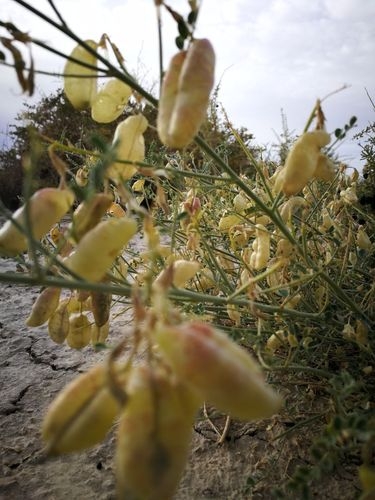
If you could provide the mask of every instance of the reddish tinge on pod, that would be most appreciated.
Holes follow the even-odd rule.
[[[157,122],[159,137],[163,144],[173,148],[182,148],[186,146],[193,140],[205,118],[210,95],[214,82],[215,54],[211,43],[206,39],[197,39],[192,41],[187,51],[178,52],[172,59],[162,84]]]
[[[246,420],[264,418],[269,417],[277,411],[281,404],[281,398],[265,383],[259,366],[245,350],[232,341],[222,332],[202,322],[192,321],[173,326],[163,324],[159,326],[155,334],[155,339],[161,353],[178,377],[204,400],[212,404],[221,411],[239,419]]]
[[[164,368],[159,367],[155,368],[139,365],[132,369],[126,389],[128,399],[119,422],[116,458],[116,469],[118,493],[118,499],[171,500],[176,490],[187,459],[195,413],[201,403],[187,387],[178,381]]]

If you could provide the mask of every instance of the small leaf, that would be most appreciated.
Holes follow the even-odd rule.
[[[334,134],[336,138],[340,138],[342,133],[342,129],[338,128],[336,130],[335,128]]]
[[[176,45],[179,48],[177,49],[183,50],[184,46],[184,38],[180,36],[176,37],[175,41]]]
[[[351,127],[355,125],[354,124],[357,122],[357,118],[356,116],[352,116],[350,119],[349,124]]]
[[[198,10],[194,10],[189,13],[187,20],[190,25],[192,25],[196,22],[198,15]]]
[[[178,22],[178,31],[182,39],[184,40],[188,37],[189,33],[189,30],[184,20],[182,20]]]

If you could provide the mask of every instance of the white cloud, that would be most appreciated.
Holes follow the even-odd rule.
[[[371,95],[375,95],[375,72],[373,68],[373,59],[375,51],[375,1],[369,0],[320,0],[272,0],[265,2],[261,0],[203,0],[198,26],[197,35],[211,38],[217,54],[217,81],[221,80],[220,98],[234,124],[247,126],[261,143],[270,143],[274,138],[273,129],[281,131],[280,108],[286,113],[290,128],[300,133],[316,99],[348,83],[350,88],[330,98],[324,104],[330,130],[342,126],[352,114],[358,115],[360,128],[375,118],[363,88],[368,88]],[[142,75],[149,86],[158,80],[158,53],[155,9],[152,0],[55,0],[71,29],[83,37],[97,39],[105,31],[122,51],[130,70]],[[19,7],[11,0],[0,0],[0,19],[12,21],[22,29],[66,52],[73,48],[74,43]],[[17,95],[18,87],[12,72],[6,68],[1,68],[0,90],[2,98],[0,104],[0,116],[11,121],[25,97]],[[176,27],[169,15],[163,14],[165,61],[175,52]],[[39,49],[35,54],[38,67],[60,72],[64,62]],[[169,5],[187,15],[188,9],[187,0],[169,0]],[[31,4],[47,13],[50,9],[46,0],[34,0]],[[51,79],[38,77],[37,86],[48,91]],[[345,145],[342,149],[344,154],[353,154],[353,148]],[[53,85],[58,85],[59,79],[52,78]],[[358,157],[358,148],[353,155]]]

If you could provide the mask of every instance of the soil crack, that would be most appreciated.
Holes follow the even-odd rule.
[[[54,371],[74,371],[82,365],[82,362],[78,362],[73,365],[69,366],[59,366],[51,360],[45,359],[40,358],[33,350],[33,344],[25,349],[31,361],[36,364],[44,365],[48,366]]]

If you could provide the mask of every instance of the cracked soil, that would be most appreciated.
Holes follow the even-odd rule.
[[[40,430],[44,412],[57,393],[74,377],[102,359],[106,355],[89,347],[78,352],[68,347],[54,344],[49,337],[45,327],[27,328],[25,320],[38,293],[38,289],[1,283],[0,288],[0,366],[1,373],[0,396],[0,419],[2,472],[0,479],[0,498],[10,500],[61,500],[66,499],[107,500],[116,498],[112,458],[115,442],[115,428],[102,444],[84,452],[55,458],[44,458]],[[225,416],[215,416],[212,409],[208,409],[211,421],[198,414],[192,442],[190,457],[175,500],[222,499],[252,499],[256,500],[272,498],[272,489],[283,484],[298,464],[308,463],[309,429],[305,427],[280,439],[274,439],[295,424],[284,412],[270,420],[252,423],[231,423],[226,441],[219,446],[212,422],[220,430],[224,427]],[[310,488],[314,498],[347,500],[357,498],[359,490],[355,472],[352,467],[339,469]],[[125,332],[131,319],[125,315],[112,319],[109,343],[114,345]],[[5,259],[0,259],[1,272],[14,270],[14,264]],[[284,396],[293,395],[293,387],[283,386]],[[310,401],[311,408],[320,405],[319,401]]]

